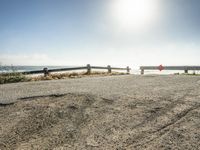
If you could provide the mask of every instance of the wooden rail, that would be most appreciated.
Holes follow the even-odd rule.
[[[200,70],[200,66],[141,66],[140,69],[141,70],[141,74],[144,74],[144,70],[184,70],[185,73],[188,73],[189,70]]]
[[[86,69],[88,74],[90,74],[92,69],[104,69],[108,70],[108,73],[111,73],[113,69],[114,70],[126,70],[127,72],[127,74],[129,74],[131,69],[130,69],[128,65],[126,68],[121,68],[111,67],[109,64],[107,67],[95,66],[91,66],[89,63],[88,65],[80,67],[65,68],[53,69],[44,68],[43,70],[39,70],[31,71],[21,72],[21,73],[26,75],[35,74],[44,74],[44,76],[48,76],[49,74],[53,72],[68,71],[78,70],[82,70]]]

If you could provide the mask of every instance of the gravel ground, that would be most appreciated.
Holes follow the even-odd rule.
[[[141,150],[142,149],[192,149],[196,150],[200,149],[200,77],[196,76],[183,76],[165,75],[161,76],[155,75],[136,76],[131,75],[121,76],[99,77],[48,81],[31,82],[0,85],[0,150],[9,149],[52,149],[56,150],[75,149],[115,149],[119,150],[128,149],[132,150],[135,149]]]

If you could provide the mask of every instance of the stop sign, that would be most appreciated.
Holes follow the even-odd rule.
[[[161,64],[158,68],[160,71],[164,70],[164,68]]]

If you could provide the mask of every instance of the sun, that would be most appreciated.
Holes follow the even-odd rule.
[[[157,14],[158,14],[157,5],[157,0],[113,0],[111,6],[113,7],[111,8],[112,20],[114,21],[115,25],[119,26],[122,29],[130,31],[131,30],[135,30],[144,29],[144,28],[149,26],[151,22],[155,19]]]

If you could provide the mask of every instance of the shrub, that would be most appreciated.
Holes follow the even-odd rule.
[[[11,83],[22,82],[26,81],[30,81],[30,79],[20,73],[14,73],[16,72],[12,73],[4,73],[0,74],[0,84]]]

